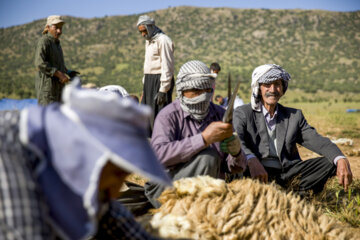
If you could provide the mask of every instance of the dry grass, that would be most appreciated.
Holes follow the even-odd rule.
[[[337,182],[337,178],[332,178],[327,182],[326,186],[321,194],[312,196],[314,197],[309,201],[316,206],[320,206],[325,214],[342,222],[350,224],[353,227],[360,229],[360,179],[355,179],[348,191],[349,192],[344,192],[343,188]]]

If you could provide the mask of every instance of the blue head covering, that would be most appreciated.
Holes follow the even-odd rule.
[[[95,90],[78,88],[75,83],[65,87],[62,97],[64,104],[55,104],[44,107],[38,106],[25,110],[21,113],[20,138],[22,142],[37,152],[42,161],[38,167],[36,173],[49,207],[49,212],[55,227],[67,237],[71,239],[85,238],[96,231],[97,221],[99,212],[98,189],[101,171],[108,161],[128,172],[135,172],[161,184],[171,185],[171,181],[160,164],[150,146],[146,137],[146,128],[151,111],[148,107],[135,104],[131,99],[121,97],[116,94],[103,94]]]

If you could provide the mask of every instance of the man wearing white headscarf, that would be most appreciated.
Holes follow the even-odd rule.
[[[232,124],[221,121],[225,111],[222,107],[211,103],[212,87],[215,75],[211,74],[209,68],[202,61],[189,61],[181,67],[176,80],[177,99],[162,110],[158,115],[155,121],[154,129],[151,141],[152,146],[160,161],[167,169],[170,176],[175,180],[185,177],[191,177],[201,175],[207,175],[217,178],[223,178],[226,172],[235,173],[242,172],[246,167],[245,157],[241,150],[240,141],[237,135],[233,133],[233,129]],[[145,193],[148,198],[155,208],[160,206],[156,199],[165,188],[161,185],[148,181],[145,185]]]
[[[352,175],[349,162],[339,148],[328,139],[319,135],[315,129],[308,124],[301,110],[292,108],[285,107],[278,103],[279,99],[284,95],[288,87],[290,76],[282,67],[274,64],[266,64],[258,67],[253,71],[251,84],[252,90],[251,103],[238,107],[234,113],[234,127],[241,140],[242,146],[247,158],[248,171],[244,174],[250,176],[263,182],[268,182],[268,179],[274,180],[279,184],[284,187],[290,186],[301,195],[306,196],[311,189],[316,193],[320,192],[323,188],[328,178],[337,175],[340,184],[346,191],[352,180]],[[323,156],[305,161],[301,160],[296,144],[299,144]]]
[[[115,200],[118,196],[120,188],[126,176],[131,172],[135,172],[162,184],[171,185],[171,181],[158,161],[146,137],[146,123],[151,113],[150,107],[137,105],[130,98],[123,98],[116,94],[110,94],[94,90],[86,90],[78,88],[76,82],[65,87],[62,97],[64,104],[53,103],[45,107],[37,106],[19,112],[15,111],[0,111],[0,239],[88,239],[93,235],[97,239],[152,239],[136,221],[128,210]]]
[[[144,72],[143,83],[143,94],[141,103],[149,105],[153,110],[153,115],[150,121],[150,126],[152,130],[154,120],[160,110],[172,101],[172,93],[174,85],[174,46],[172,40],[159,29],[155,24],[155,20],[145,14],[139,17],[137,24],[138,29],[142,36],[146,39],[145,50]],[[151,135],[151,129],[149,134]]]
[[[114,94],[118,94],[121,97],[128,97],[129,95],[129,94],[126,89],[121,86],[117,85],[109,85],[102,87],[98,89],[99,91],[106,92]]]

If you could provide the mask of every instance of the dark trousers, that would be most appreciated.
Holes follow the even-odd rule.
[[[283,169],[277,169],[265,167],[265,169],[268,173],[269,181],[274,181],[285,189],[289,189],[302,195],[309,190],[311,190],[315,193],[320,193],[323,189],[325,184],[330,177],[335,176],[336,172],[336,166],[324,157],[319,157],[303,161],[299,161],[287,168]],[[244,176],[251,176],[248,169],[244,174]]]
[[[141,103],[144,104],[148,105],[152,108],[153,112],[153,114],[151,118],[150,119],[150,128],[148,133],[148,137],[151,137],[153,127],[155,119],[160,110],[170,103],[172,102],[172,94],[174,86],[174,77],[173,79],[172,77],[170,90],[167,93],[167,102],[161,105],[157,105],[155,102],[155,97],[158,92],[159,92],[160,86],[160,80],[161,74],[145,74],[144,81],[143,91],[143,95]]]
[[[216,178],[218,178],[220,171],[221,159],[216,151],[212,148],[207,148],[198,154],[191,160],[187,162],[179,164],[173,167],[168,173],[169,175],[174,181],[182,178],[199,176],[200,175],[207,175]],[[145,189],[145,194],[148,199],[155,208],[159,208],[160,204],[157,199],[165,189],[165,186],[152,182],[147,182],[144,187]]]

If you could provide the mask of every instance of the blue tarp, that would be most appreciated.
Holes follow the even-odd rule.
[[[349,113],[356,112],[360,112],[360,109],[347,109],[348,114]]]
[[[15,99],[10,99],[4,98],[0,100],[0,110],[20,110],[29,106],[37,104],[37,99],[19,99],[21,100]]]

